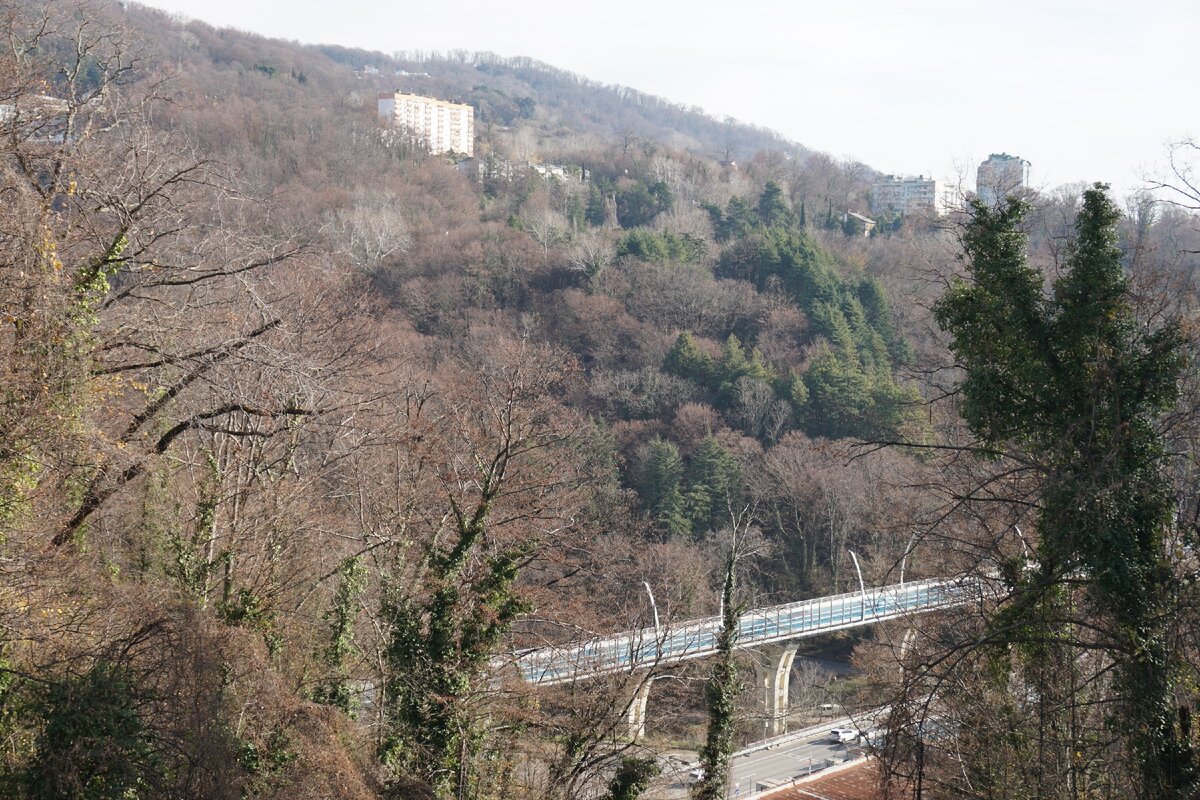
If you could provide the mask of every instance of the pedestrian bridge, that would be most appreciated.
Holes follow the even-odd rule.
[[[770,733],[781,733],[786,725],[790,671],[801,638],[827,633],[979,602],[987,591],[976,577],[917,581],[750,610],[739,617],[735,648],[758,651],[763,657],[760,669]],[[717,616],[521,651],[513,654],[521,677],[528,683],[545,686],[575,682],[613,673],[634,673],[715,654],[722,618]],[[644,733],[647,701],[652,678],[644,681],[627,709],[629,737],[635,739]],[[503,659],[505,665],[514,659]]]
[[[834,631],[967,604],[980,598],[981,586],[975,578],[930,580],[897,584],[866,591],[835,595],[753,610],[743,614],[739,621],[735,646],[739,649],[750,649]],[[532,684],[551,685],[582,680],[606,674],[669,664],[714,654],[722,621],[720,615],[682,623],[615,634],[567,644],[527,650],[515,654],[522,678]]]

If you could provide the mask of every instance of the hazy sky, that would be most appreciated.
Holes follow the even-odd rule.
[[[577,3],[547,0],[429,2],[364,0],[150,0],[149,5],[275,37],[383,50],[489,50],[505,56],[527,55],[605,83],[616,83],[773,129],[811,148],[858,159],[884,172],[932,174],[944,180],[964,170],[973,184],[974,166],[991,152],[1011,152],[1032,162],[1034,183],[1046,189],[1067,182],[1105,180],[1124,192],[1138,185],[1140,175],[1163,164],[1166,141],[1200,133],[1200,0],[860,0],[856,2],[749,0],[728,3],[627,0]]]

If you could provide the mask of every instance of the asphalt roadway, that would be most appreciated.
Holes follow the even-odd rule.
[[[759,749],[764,742],[734,756],[731,765],[731,797],[743,797],[763,788],[787,785],[793,778],[805,776],[831,766],[830,762],[839,763],[862,755],[862,748],[858,742],[845,743],[833,741],[830,731],[836,727],[855,727],[855,723],[848,717],[831,721],[799,732],[770,740],[776,744]],[[858,725],[864,724],[860,718]]]
[[[870,718],[858,717],[856,721],[844,717],[827,721],[815,726],[760,742],[733,755],[731,766],[730,798],[747,797],[763,789],[789,785],[793,778],[806,776],[847,760],[859,757],[864,752],[859,742],[845,743],[834,742],[830,732],[835,727],[869,728]],[[688,789],[696,781],[691,771],[695,764],[683,767],[668,776],[671,784],[664,796],[678,798],[688,796]]]

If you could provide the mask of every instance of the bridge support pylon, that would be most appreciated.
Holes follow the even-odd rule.
[[[624,738],[628,741],[636,742],[645,736],[648,701],[654,678],[649,676],[640,684],[626,711],[625,730]]]
[[[758,649],[756,661],[760,684],[763,690],[766,736],[780,735],[787,732],[787,719],[789,711],[789,696],[791,672],[794,660],[799,647],[799,642],[772,645]]]
[[[915,641],[916,635],[916,630],[913,626],[906,629],[906,630],[900,646],[899,660],[903,664],[909,650]]]

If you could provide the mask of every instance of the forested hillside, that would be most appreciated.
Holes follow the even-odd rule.
[[[714,613],[858,588],[850,551],[870,584],[892,582],[903,560],[910,577],[1015,568],[1005,525],[1027,522],[980,509],[969,486],[993,454],[970,452],[954,398],[960,377],[930,311],[956,267],[957,222],[894,218],[866,238],[842,214],[865,208],[870,169],[806,150],[771,134],[523,60],[484,55],[381,54],[280,42],[112,2],[40,4],[3,0],[0,114],[0,542],[0,795],[16,797],[634,797],[654,754],[622,737],[625,712],[647,674],[625,675],[537,693],[497,664],[504,652]],[[1196,232],[1188,214],[1137,206],[1124,221],[1124,264],[1146,279],[1148,318],[1189,314]],[[476,159],[433,157],[379,126],[374,98],[397,87],[470,102],[477,111]],[[1032,269],[1053,276],[1077,216],[1077,193],[1063,192],[1028,215]],[[663,737],[685,738],[709,672],[697,665],[677,670],[679,719],[666,714]],[[1018,499],[1028,486],[1007,477],[992,485]],[[871,702],[905,689],[879,677]],[[864,648],[863,664],[883,664],[882,648]],[[1153,294],[1150,277],[1187,290]],[[1195,511],[1190,489],[1179,488],[1180,507]]]

